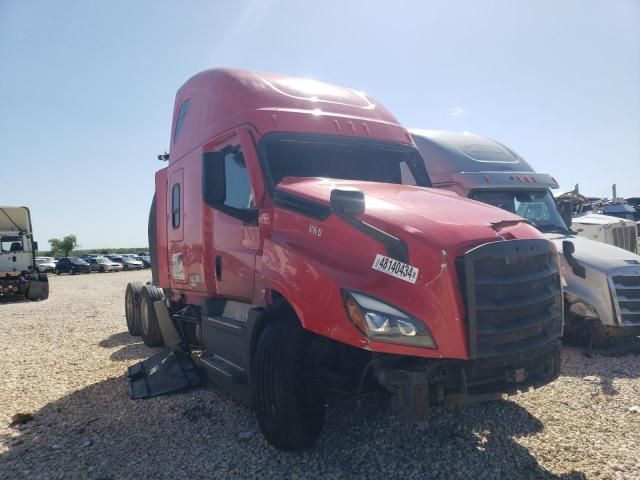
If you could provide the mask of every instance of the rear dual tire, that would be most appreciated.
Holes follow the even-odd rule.
[[[127,286],[125,294],[125,315],[128,331],[133,336],[139,336],[141,333],[140,308],[140,296],[143,286],[142,282],[130,282]]]
[[[162,290],[152,285],[146,285],[142,287],[140,298],[140,304],[139,309],[140,313],[141,335],[144,342],[147,346],[153,347],[163,345],[163,339],[159,324],[153,304],[154,302],[163,300],[164,296]]]

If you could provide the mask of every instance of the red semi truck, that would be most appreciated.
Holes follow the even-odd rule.
[[[199,383],[192,359],[221,386],[254,408],[261,431],[269,442],[282,450],[310,448],[322,429],[326,394],[333,392],[356,394],[381,385],[390,395],[392,410],[410,419],[422,419],[431,405],[486,394],[494,396],[548,383],[560,373],[559,341],[563,327],[562,295],[555,247],[527,222],[511,213],[430,187],[430,180],[410,135],[382,105],[361,92],[306,79],[229,69],[213,69],[196,74],[181,87],[176,96],[169,154],[161,156],[169,164],[156,173],[156,189],[149,220],[150,247],[152,251],[152,285],[128,284],[125,300],[128,328],[151,346],[166,344],[169,349],[129,369],[132,398],[155,395]]]

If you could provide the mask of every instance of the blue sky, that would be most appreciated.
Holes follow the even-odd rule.
[[[613,182],[622,196],[640,196],[640,1],[528,1],[305,2],[289,1],[64,1],[52,2],[0,0],[0,205],[30,205],[37,237],[44,246],[49,238],[76,232],[83,248],[145,246],[147,213],[153,190],[153,172],[161,167],[155,156],[167,148],[175,90],[193,73],[215,66],[232,66],[310,77],[366,91],[387,106],[406,127],[464,130],[495,138],[523,155],[539,171],[554,174],[565,191],[579,183],[584,194],[607,195]]]

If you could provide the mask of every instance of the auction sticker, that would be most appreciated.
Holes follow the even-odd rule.
[[[414,284],[415,283],[419,273],[419,269],[394,259],[387,257],[383,255],[377,254],[372,266],[373,269],[387,274],[408,282]]]

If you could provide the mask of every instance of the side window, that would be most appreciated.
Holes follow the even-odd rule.
[[[182,128],[184,124],[185,118],[188,112],[190,102],[189,98],[183,102],[181,106],[177,117],[173,142],[174,140],[174,145]]]
[[[180,184],[177,183],[172,186],[172,226],[174,229],[180,227]]]
[[[227,153],[224,160],[225,164],[226,199],[225,204],[226,206],[238,209],[245,209],[253,207],[253,194],[244,157],[241,151],[236,151]]]
[[[407,162],[404,161],[400,163],[401,183],[404,185],[417,185],[416,180]]]

